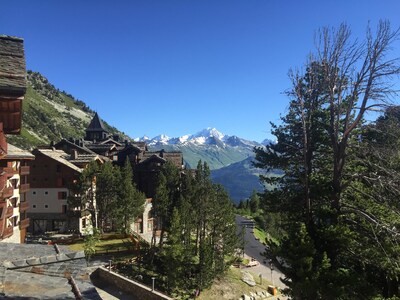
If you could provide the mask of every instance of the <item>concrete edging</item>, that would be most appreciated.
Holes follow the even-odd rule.
[[[117,287],[118,288],[127,293],[137,297],[137,299],[160,300],[172,300],[174,299],[164,294],[157,291],[154,291],[149,287],[138,282],[134,281],[114,272],[110,271],[103,267],[99,267],[93,274],[101,281]]]

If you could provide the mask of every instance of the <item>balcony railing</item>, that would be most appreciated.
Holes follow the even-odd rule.
[[[0,168],[0,172],[2,173],[3,171],[8,178],[14,176],[12,175],[18,174],[18,170],[11,167],[2,167],[4,168]]]
[[[14,214],[13,213],[14,208],[11,206],[10,206],[6,208],[5,217],[6,218],[10,217]]]
[[[29,175],[30,171],[30,167],[28,166],[21,166],[20,169],[20,175]]]
[[[11,197],[13,195],[14,189],[12,186],[10,187],[5,187],[0,193],[0,198],[1,198],[0,200]]]
[[[20,193],[25,193],[25,192],[29,191],[30,187],[30,184],[28,183],[24,184],[21,184],[20,187]]]
[[[25,211],[29,208],[29,202],[25,201],[24,202],[20,202],[19,206],[20,208],[20,212]]]
[[[13,235],[13,228],[11,225],[10,227],[6,227],[3,232],[2,238],[4,239],[9,237]]]
[[[29,218],[25,218],[25,219],[20,221],[19,225],[20,229],[23,229],[29,227],[30,223],[30,219]]]

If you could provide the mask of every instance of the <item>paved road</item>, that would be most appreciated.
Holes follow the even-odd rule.
[[[244,238],[245,242],[245,254],[249,256],[254,258],[260,262],[260,265],[251,268],[248,270],[256,274],[261,274],[263,278],[268,279],[266,280],[271,281],[274,285],[280,288],[285,288],[286,286],[281,282],[280,277],[284,278],[284,274],[274,265],[271,278],[271,270],[269,264],[268,258],[267,258],[261,254],[265,251],[265,246],[257,240],[255,238],[252,232],[252,228],[244,228],[245,230]],[[243,221],[250,221],[242,216],[237,215],[236,218],[237,230],[238,234],[241,232],[243,227],[242,224]]]

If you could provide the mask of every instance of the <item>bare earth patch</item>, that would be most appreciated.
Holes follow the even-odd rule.
[[[263,278],[261,286],[260,283],[260,279],[257,274],[252,273],[253,277],[256,282],[256,286],[251,287],[245,283],[241,280],[241,270],[237,268],[231,267],[222,278],[216,280],[210,289],[203,291],[197,299],[202,300],[231,299],[238,300],[244,294],[250,295],[250,292],[254,293],[262,291],[267,291],[268,287],[271,283],[264,278]],[[244,269],[250,273],[250,269]]]

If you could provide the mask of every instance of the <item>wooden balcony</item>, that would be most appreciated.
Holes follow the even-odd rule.
[[[12,196],[13,196],[14,189],[11,185],[11,187],[5,187],[0,193],[0,200],[8,198]]]
[[[24,229],[28,227],[29,227],[30,223],[30,219],[29,218],[25,218],[25,219],[20,221],[19,223],[19,227],[20,229]]]
[[[29,208],[29,202],[25,201],[24,202],[20,202],[19,206],[20,210],[20,212],[25,211]]]
[[[6,227],[3,232],[3,234],[1,238],[5,239],[6,238],[7,238],[13,235],[13,228],[11,225],[10,227]]]
[[[28,166],[21,166],[20,169],[20,175],[29,175],[30,171],[30,167]]]
[[[5,218],[8,218],[12,216],[13,214],[13,210],[14,210],[13,206],[10,206],[6,208],[5,213]]]
[[[24,184],[21,184],[20,187],[20,193],[27,193],[25,192],[29,191],[30,187],[30,184],[28,183]]]
[[[5,179],[9,178],[16,174],[18,174],[19,171],[18,170],[11,167],[0,167],[0,174],[3,174],[0,176],[4,176]]]

